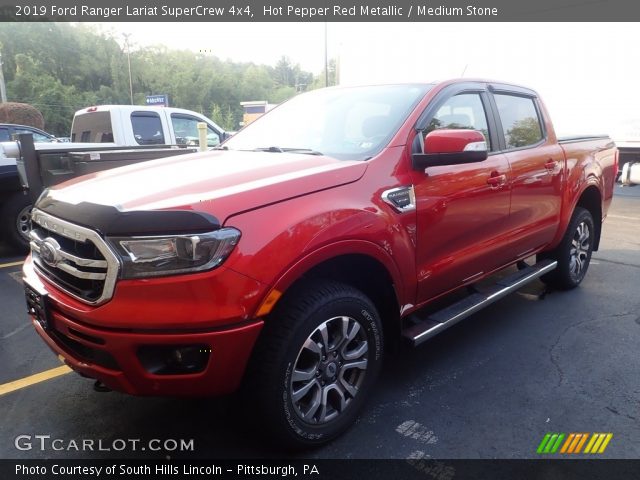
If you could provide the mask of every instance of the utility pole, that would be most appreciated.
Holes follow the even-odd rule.
[[[131,34],[129,33],[128,33],[123,34],[123,35],[125,39],[125,43],[127,48],[128,68],[129,79],[130,93],[130,104],[133,105],[134,103],[133,98],[132,79],[131,68],[130,49],[129,38]]]
[[[6,89],[4,76],[3,71],[3,67],[2,56],[0,52],[0,94],[1,102],[6,104],[7,100]]]
[[[324,53],[325,75],[325,87],[329,87],[329,82],[328,61],[327,36],[327,22],[324,22]]]

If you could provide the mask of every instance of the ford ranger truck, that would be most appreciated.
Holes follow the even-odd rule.
[[[579,286],[586,275],[592,252],[598,248],[602,224],[611,201],[616,171],[616,151],[608,137],[557,138],[543,103],[533,90],[513,85],[464,79],[434,84],[407,84],[323,89],[299,95],[264,115],[213,151],[161,159],[88,175],[43,191],[32,212],[31,253],[24,265],[24,285],[33,326],[50,348],[78,373],[97,380],[102,387],[135,395],[202,396],[228,394],[240,388],[265,430],[284,445],[313,447],[333,439],[352,424],[375,384],[387,346],[403,339],[415,346],[536,278],[563,290]]]

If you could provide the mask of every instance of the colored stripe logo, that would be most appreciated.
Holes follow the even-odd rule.
[[[563,454],[602,454],[606,449],[613,436],[613,433],[547,433],[543,438],[537,449],[537,454],[554,454],[558,453]]]

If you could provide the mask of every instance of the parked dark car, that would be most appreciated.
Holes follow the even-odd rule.
[[[0,142],[9,141],[15,138],[15,135],[29,133],[33,135],[34,142],[55,142],[59,141],[55,136],[44,131],[34,127],[15,124],[0,124]]]

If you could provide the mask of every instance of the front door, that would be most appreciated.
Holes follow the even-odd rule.
[[[483,133],[488,143],[489,155],[485,161],[459,165],[430,167],[423,171],[413,171],[417,213],[417,250],[416,254],[418,282],[417,301],[421,303],[476,279],[509,261],[508,254],[505,249],[503,232],[507,226],[510,208],[510,169],[507,158],[496,150],[493,117],[489,114],[488,99],[484,90],[460,92],[451,96],[438,106],[434,113],[425,118],[425,135],[435,128],[473,129]]]

